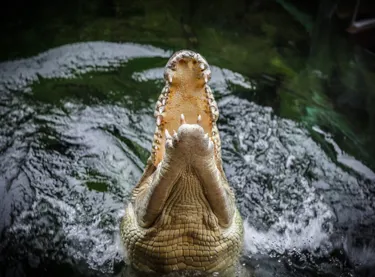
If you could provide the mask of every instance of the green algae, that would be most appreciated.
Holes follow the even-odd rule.
[[[94,190],[100,192],[107,192],[108,190],[108,185],[106,183],[102,182],[91,181],[91,182],[89,181],[84,184],[91,190]]]
[[[133,72],[140,72],[151,67],[160,67],[165,64],[165,59],[159,58],[137,58],[139,59],[131,60],[122,66],[110,69],[93,71],[85,74],[78,74],[73,78],[45,78],[41,77],[31,85],[31,92],[30,96],[33,100],[49,104],[60,106],[67,100],[71,101],[74,100],[86,105],[91,105],[101,103],[122,104],[126,104],[129,109],[136,110],[147,107],[144,101],[138,101],[145,99],[155,99],[160,92],[162,85],[158,82],[150,81],[138,82],[132,78]],[[155,89],[156,84],[159,88]]]

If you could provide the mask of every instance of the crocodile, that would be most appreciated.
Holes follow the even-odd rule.
[[[153,273],[166,273],[177,271],[222,272],[236,264],[243,248],[243,226],[241,217],[235,203],[235,195],[229,184],[222,166],[221,151],[221,143],[217,123],[219,115],[218,107],[208,83],[211,77],[211,70],[206,60],[198,53],[188,50],[181,50],[171,56],[164,70],[165,85],[155,107],[156,128],[153,139],[151,155],[147,162],[142,176],[134,188],[120,225],[121,239],[127,254],[126,260],[138,271]]]

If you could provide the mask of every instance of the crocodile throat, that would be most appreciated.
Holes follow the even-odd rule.
[[[200,55],[191,51],[183,50],[174,54],[170,59],[167,64],[164,75],[166,84],[155,106],[156,128],[153,143],[152,158],[154,165],[157,166],[163,158],[165,153],[166,132],[172,134],[177,130],[182,122],[181,115],[185,118],[184,123],[191,124],[199,124],[212,140],[215,145],[216,152],[220,151],[219,138],[217,134],[216,122],[219,114],[216,103],[211,90],[207,83],[212,75],[208,64],[204,58]]]

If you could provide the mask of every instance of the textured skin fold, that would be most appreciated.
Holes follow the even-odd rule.
[[[156,127],[151,155],[140,181],[133,190],[132,199],[128,206],[120,227],[122,240],[125,246],[129,260],[136,269],[145,272],[169,272],[179,270],[196,270],[208,272],[220,272],[235,264],[242,250],[243,238],[243,227],[241,217],[235,205],[235,197],[229,185],[222,167],[220,138],[216,124],[219,114],[217,106],[211,90],[207,84],[211,74],[208,64],[202,56],[191,51],[184,50],[175,53],[167,63],[164,76],[166,83],[155,107]]]

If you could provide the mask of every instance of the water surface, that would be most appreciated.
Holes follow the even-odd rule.
[[[34,57],[1,63],[0,69],[0,214],[1,243],[0,248],[0,275],[9,276],[115,276],[126,268],[122,258],[122,251],[118,237],[118,224],[131,190],[140,177],[149,154],[155,123],[153,112],[155,102],[163,86],[163,67],[172,52],[146,45],[123,43],[90,42],[67,45],[49,50]],[[212,64],[213,75],[210,83],[217,99],[221,114],[218,123],[222,141],[224,169],[237,194],[238,206],[245,220],[245,248],[241,263],[246,272],[261,276],[371,276],[375,270],[375,174],[370,168],[341,149],[330,134],[317,125],[307,130],[302,123],[282,118],[271,108],[253,103],[254,95],[261,94],[265,86],[260,79],[251,80],[232,70]],[[331,145],[331,151],[327,154],[326,145]],[[325,141],[324,147],[316,141]]]

